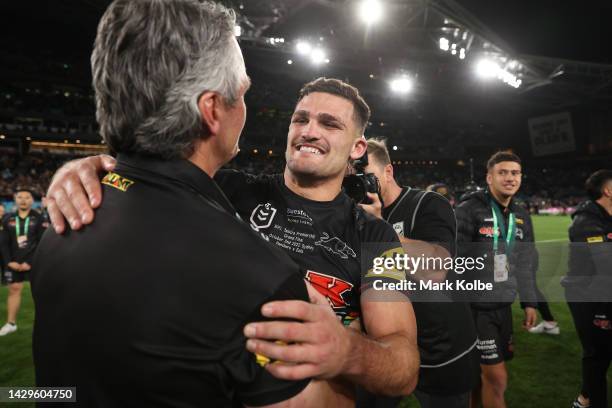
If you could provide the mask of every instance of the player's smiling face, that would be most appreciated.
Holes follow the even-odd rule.
[[[353,104],[347,99],[331,94],[319,92],[314,92],[304,97],[297,105],[291,119],[288,136],[286,155],[287,168],[296,176],[304,176],[315,179],[322,179],[343,176],[350,156],[354,153],[356,142],[359,138],[359,132],[355,121]]]
[[[506,161],[495,164],[493,167],[487,174],[487,183],[491,191],[505,197],[507,197],[515,195],[521,185],[521,166],[519,163],[511,161]]]

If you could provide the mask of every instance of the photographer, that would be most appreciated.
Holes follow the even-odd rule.
[[[423,291],[417,295],[412,293],[413,304],[418,328],[418,341],[421,364],[415,394],[422,408],[468,408],[471,390],[478,384],[479,373],[478,354],[476,348],[476,333],[468,304],[453,302],[452,293],[435,293],[431,291]],[[409,256],[445,259],[456,255],[456,224],[453,210],[447,200],[439,194],[406,187],[400,187],[395,180],[394,171],[386,144],[382,140],[368,139],[368,164],[364,172],[375,174],[380,187],[380,194],[367,194],[373,203],[361,206],[372,214],[387,221],[393,226]],[[424,269],[412,275],[415,280],[446,281],[447,270],[430,270]],[[401,401],[378,398],[375,407],[394,407]],[[447,276],[451,281],[455,276]],[[379,195],[384,203],[383,209]]]

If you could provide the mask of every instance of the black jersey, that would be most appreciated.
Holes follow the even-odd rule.
[[[266,320],[260,314],[261,305],[267,301],[290,299],[308,300],[302,272],[285,253],[262,239],[236,217],[230,204],[207,174],[187,160],[163,161],[140,157],[119,155],[116,169],[103,179],[104,199],[93,223],[80,230],[58,235],[50,228],[45,234],[36,253],[32,279],[32,291],[36,306],[33,351],[38,386],[77,386],[77,403],[69,406],[92,407],[230,407],[234,400],[247,405],[259,406],[283,401],[299,393],[309,381],[286,381],[275,378],[261,366],[266,363],[246,349],[243,328],[247,322]]]
[[[405,273],[397,271],[386,271],[384,275],[377,275],[371,272],[373,257],[388,256],[402,251],[398,238],[389,224],[368,214],[343,192],[331,201],[323,202],[310,200],[296,194],[286,187],[282,174],[255,176],[233,170],[225,170],[217,173],[215,179],[245,222],[270,242],[285,250],[297,264],[306,270],[306,279],[327,298],[336,313],[346,325],[360,314],[359,294],[363,286],[369,285],[375,280],[405,280]]]

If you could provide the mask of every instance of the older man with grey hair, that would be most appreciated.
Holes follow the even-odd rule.
[[[96,407],[187,407],[277,404],[289,400],[302,407],[312,388],[308,380],[290,381],[274,378],[264,367],[263,359],[247,351],[242,331],[245,323],[262,320],[260,305],[271,300],[309,300],[302,272],[284,253],[262,239],[236,217],[232,207],[212,179],[216,171],[236,154],[239,137],[245,122],[244,95],[249,85],[242,56],[233,34],[235,14],[218,4],[193,0],[114,0],[100,22],[92,58],[93,80],[101,135],[118,159],[117,167],[103,179],[105,200],[97,214],[96,222],[82,230],[60,236],[49,230],[38,247],[32,284],[36,315],[33,344],[37,386],[76,386],[76,403],[69,406]],[[335,317],[323,299],[320,312]]]

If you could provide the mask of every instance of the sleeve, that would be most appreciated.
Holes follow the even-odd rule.
[[[537,307],[536,284],[535,278],[539,260],[539,256],[535,244],[535,240],[533,226],[530,214],[520,214],[524,221],[524,226],[523,230],[524,236],[522,241],[517,243],[518,247],[516,268],[515,270],[517,281],[517,285],[522,307]]]
[[[424,201],[420,206],[416,215],[414,228],[411,234],[412,239],[424,241],[430,243],[437,244],[447,249],[451,256],[455,256],[456,250],[457,224],[454,212],[449,202],[443,197],[435,193],[429,192]],[[405,225],[410,225],[411,220],[404,220]]]
[[[259,406],[272,404],[287,400],[300,393],[309,383],[310,379],[291,381],[278,379],[270,374],[264,367],[275,362],[262,355],[255,355],[246,350],[244,343],[244,337],[240,336],[241,338],[223,364],[236,384],[236,398],[243,404],[251,406]],[[304,272],[298,272],[291,275],[265,302],[276,300],[297,300],[310,301],[303,277]],[[251,322],[268,320],[260,314],[260,305],[259,304],[247,321]]]
[[[398,268],[396,260],[404,256],[405,254],[400,241],[396,233],[390,224],[382,220],[377,219],[371,221],[366,224],[364,236],[362,238],[361,258],[362,266],[362,276],[361,283],[363,291],[373,286],[376,281],[394,283],[401,282],[406,280],[406,273],[404,269]]]
[[[255,177],[251,175],[237,170],[229,169],[223,169],[216,172],[214,180],[218,185],[229,200],[233,203],[237,194],[243,191],[246,183],[248,183],[249,179]]]

